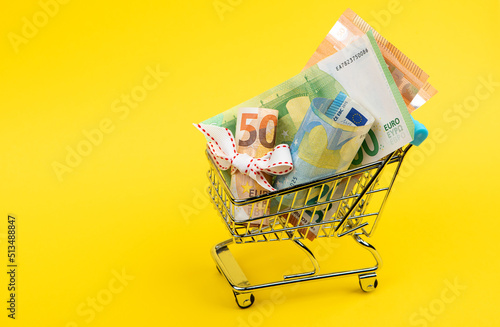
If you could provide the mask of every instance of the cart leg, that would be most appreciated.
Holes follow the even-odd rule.
[[[247,308],[251,306],[254,303],[255,299],[254,295],[250,293],[239,293],[235,291],[233,291],[236,301],[237,305],[241,308]]]
[[[284,280],[289,279],[298,278],[315,275],[315,274],[319,273],[320,268],[318,262],[315,257],[313,253],[308,247],[298,240],[293,240],[294,244],[296,244],[307,256],[311,262],[313,266],[313,270],[309,272],[300,273],[291,275],[284,275]]]
[[[248,308],[254,303],[255,299],[254,295],[248,290],[250,284],[247,278],[237,262],[231,253],[228,246],[234,242],[230,239],[215,245],[211,252],[216,264],[217,270],[225,277],[233,289],[233,293],[235,297],[237,305],[241,308]]]
[[[363,274],[358,276],[359,278],[359,282],[360,286],[363,291],[368,292],[374,291],[377,287],[378,286],[378,282],[376,273],[371,273],[369,274]]]
[[[366,241],[361,238],[359,234],[353,234],[353,237],[356,242],[361,246],[370,252],[374,258],[376,262],[376,265],[374,266],[374,270],[380,269],[382,265],[382,260],[380,255],[377,251],[374,246],[370,244]]]
[[[373,268],[373,272],[358,275],[359,280],[359,284],[362,290],[366,292],[370,292],[375,290],[378,285],[377,275],[375,271],[380,268],[382,264],[382,260],[380,255],[377,251],[374,246],[370,244],[361,238],[360,235],[354,234],[353,237],[358,244],[370,252],[374,258],[377,264]]]

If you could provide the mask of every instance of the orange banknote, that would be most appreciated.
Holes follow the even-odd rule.
[[[354,12],[348,8],[342,15],[319,46],[304,68],[305,70],[327,57],[335,53],[370,30],[372,31],[383,56],[403,98],[410,113],[422,105],[438,92],[432,85],[427,82],[429,76],[419,67],[404,54],[377,32]]]
[[[278,118],[278,110],[262,108],[248,108],[244,107],[238,109],[237,123],[235,137],[237,153],[244,153],[254,158],[260,158],[274,148],[276,137],[276,130]],[[241,173],[236,170],[232,175],[230,189],[236,199],[244,199],[261,195],[270,192],[249,176]],[[268,214],[268,210],[266,202],[257,202],[256,204],[236,207],[234,212],[236,221],[241,222]],[[271,175],[263,174],[269,183],[271,182]],[[251,223],[259,225],[261,220]]]

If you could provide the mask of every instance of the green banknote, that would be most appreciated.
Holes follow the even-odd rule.
[[[290,145],[313,99],[318,97],[329,98],[333,98],[341,91],[347,93],[342,86],[337,80],[327,73],[321,70],[315,65],[281,84],[257,96],[234,107],[203,122],[205,124],[212,124],[230,129],[234,133],[236,130],[238,108],[245,107],[255,107],[273,109],[279,110],[276,138],[276,144],[286,143]]]

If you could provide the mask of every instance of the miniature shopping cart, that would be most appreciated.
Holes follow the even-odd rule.
[[[226,183],[222,173],[216,166],[207,152],[210,167],[208,173],[210,183],[208,191],[210,197],[232,237],[216,245],[211,252],[219,271],[227,280],[233,289],[237,304],[243,309],[252,305],[255,299],[252,292],[260,289],[316,280],[353,275],[357,275],[361,289],[366,292],[373,291],[378,285],[376,271],[381,267],[381,258],[376,249],[363,238],[372,236],[404,158],[412,144],[395,151],[379,161],[358,167],[330,177],[282,190],[243,200],[235,199]],[[291,275],[285,275],[281,280],[255,285],[251,284],[230,251],[228,246],[249,243],[280,241],[292,241],[303,250],[312,262],[314,270]],[[313,253],[302,241],[308,238],[344,237],[351,236],[354,241],[371,254],[375,260],[375,265],[352,270],[326,273],[320,273],[319,264]],[[250,219],[241,222],[236,220],[235,212],[244,206],[250,211]],[[304,215],[311,217],[310,221],[303,222]],[[261,216],[253,217],[253,212],[260,212]],[[305,197],[305,201],[297,201],[298,197]],[[265,215],[256,208],[264,208]],[[312,219],[317,216],[322,217],[320,221]]]

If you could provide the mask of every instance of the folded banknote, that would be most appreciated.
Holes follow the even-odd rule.
[[[273,109],[244,107],[238,109],[238,114],[237,127],[235,135],[236,147],[236,152],[247,154],[254,158],[260,158],[275,147],[277,118],[278,120],[278,111]],[[243,199],[264,194],[270,192],[249,176],[242,173],[236,170],[232,175],[230,189],[233,195],[237,199]],[[234,217],[237,222],[245,221],[251,218],[264,216],[268,210],[264,202],[259,202],[256,204],[237,207],[234,208]],[[262,173],[269,183],[271,180],[271,176],[267,174]],[[258,221],[253,224],[260,225],[261,221]]]
[[[374,122],[373,116],[360,105],[341,92],[334,100],[322,98],[314,98],[297,132],[290,148],[291,153],[294,164],[294,170],[287,175],[277,176],[274,185],[278,190],[313,181],[320,178],[334,175],[348,169],[362,142]],[[311,190],[307,189],[283,196],[279,204],[273,203],[273,210],[283,210],[317,204],[318,200],[322,201],[330,198],[334,189],[333,185],[317,186]],[[293,212],[286,219],[294,226],[302,225],[312,222],[321,222],[333,205],[329,205],[315,210],[309,210]],[[317,227],[309,230],[307,237],[312,240],[318,233]]]
[[[309,182],[347,170],[371,127],[374,122],[374,118],[368,111],[341,92],[334,100],[325,98],[314,98],[300,126],[290,147],[294,170],[287,175],[277,176],[273,186],[278,190]]]

